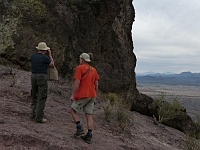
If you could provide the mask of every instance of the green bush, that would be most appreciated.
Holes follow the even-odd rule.
[[[153,109],[157,109],[158,116],[158,120],[161,124],[162,123],[164,122],[172,119],[175,118],[181,114],[184,109],[184,108],[180,103],[178,100],[178,98],[175,98],[170,102],[165,101],[165,97],[166,97],[162,92],[160,96],[160,97],[154,100],[154,101],[151,105],[151,106]]]
[[[196,128],[193,132],[192,134],[194,135],[191,135],[197,139],[200,139],[200,116],[198,115],[197,114],[195,124]]]

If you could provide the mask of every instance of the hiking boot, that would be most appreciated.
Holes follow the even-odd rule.
[[[81,137],[86,143],[91,144],[92,142],[91,143],[92,135],[91,136],[87,134],[85,136],[81,136]]]
[[[76,137],[81,135],[85,133],[84,132],[83,127],[79,128],[78,127],[74,135]]]
[[[43,119],[39,121],[35,121],[38,123],[46,123],[47,121],[48,120],[43,118]]]

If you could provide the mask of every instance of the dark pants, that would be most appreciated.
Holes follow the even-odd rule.
[[[44,113],[45,104],[47,97],[48,84],[47,83],[47,75],[45,74],[32,74],[31,77],[31,84],[32,88],[31,90],[32,102],[31,106],[32,108],[32,117],[35,118],[36,121],[41,121],[43,119]]]

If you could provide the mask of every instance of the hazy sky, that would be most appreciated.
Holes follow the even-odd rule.
[[[134,53],[136,54],[137,60],[136,73],[152,72],[156,72],[163,73],[168,72],[179,73],[185,71],[200,72],[200,0],[133,0],[133,4],[136,12],[135,22],[133,23],[132,36],[133,34]]]

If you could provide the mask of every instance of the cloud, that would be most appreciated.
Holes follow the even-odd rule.
[[[200,34],[200,14],[200,0],[193,0],[189,1],[183,0],[179,1],[165,0],[166,1],[155,0],[151,1],[147,0],[140,0],[138,1],[132,1],[136,11],[136,16],[135,21],[133,25],[132,33],[134,46],[134,52],[137,58],[137,63],[136,72],[147,72],[151,71],[156,72],[176,72],[185,71],[200,72],[200,70],[198,66],[200,62],[199,57],[200,59],[200,44],[199,40]]]

